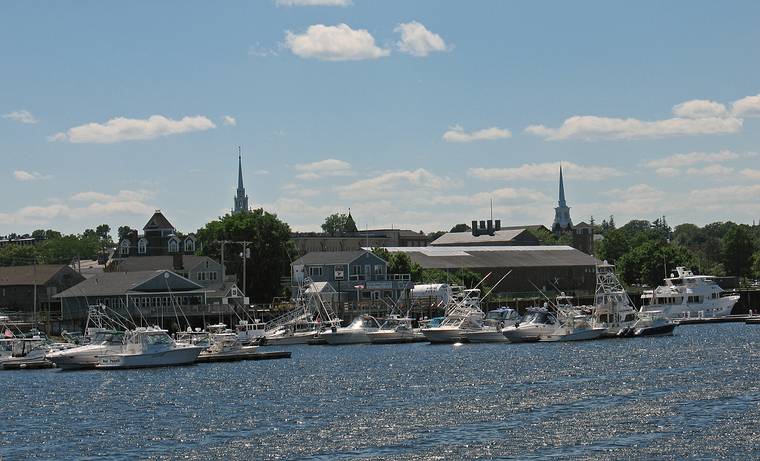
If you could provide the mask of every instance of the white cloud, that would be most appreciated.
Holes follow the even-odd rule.
[[[343,23],[335,26],[328,26],[321,24],[311,25],[304,34],[295,34],[289,31],[286,32],[285,45],[294,54],[300,57],[329,61],[376,59],[390,55],[390,50],[378,47],[373,36],[365,29],[354,29]]]
[[[23,170],[15,170],[13,173],[14,178],[18,181],[23,181],[21,182],[30,181],[48,179],[52,176],[47,175],[43,175],[37,171],[30,172]]]
[[[71,128],[65,132],[61,132],[51,136],[49,141],[67,141],[73,143],[113,143],[125,141],[154,139],[158,137],[216,128],[215,124],[205,116],[186,116],[179,120],[170,119],[161,115],[153,115],[146,119],[132,119],[120,117],[110,119],[105,124],[91,123]]]
[[[728,115],[728,112],[724,104],[708,100],[691,100],[678,104],[673,107],[673,113],[676,117],[689,118],[698,118],[721,117]]]
[[[686,174],[692,176],[699,176],[705,179],[722,179],[729,176],[734,172],[734,168],[716,164],[712,164],[706,166],[695,168],[689,168],[686,170]]]
[[[489,192],[480,192],[469,195],[442,195],[433,197],[431,203],[446,205],[456,205],[487,206],[492,198],[494,203],[515,201],[524,203],[527,202],[550,202],[551,200],[548,196],[541,192],[530,189],[522,188],[508,188],[497,189]],[[552,207],[548,204],[547,209]]]
[[[751,179],[756,180],[760,180],[760,170],[756,169],[747,168],[740,171],[740,174],[745,177]]]
[[[295,177],[299,179],[319,179],[324,177],[343,176],[347,176],[352,174],[351,165],[350,163],[340,160],[330,158],[320,161],[295,165],[294,169],[300,173]]]
[[[18,110],[20,111],[15,111],[2,115],[2,119],[3,118],[26,124],[35,124],[39,122],[29,111],[25,110]]]
[[[512,134],[509,130],[496,127],[492,127],[474,131],[472,132],[465,132],[462,126],[454,125],[447,130],[442,136],[442,139],[447,142],[469,142],[483,140],[493,140],[510,138]]]
[[[760,94],[757,95],[744,97],[736,101],[732,105],[732,114],[739,117],[755,117],[760,116]]]
[[[27,206],[10,213],[0,213],[0,223],[5,224],[23,225],[38,224],[54,224],[58,225],[65,220],[77,221],[79,227],[82,221],[100,220],[107,216],[117,216],[121,218],[125,215],[131,215],[144,216],[149,215],[155,210],[155,206],[146,203],[153,194],[147,191],[137,191],[123,190],[114,195],[92,191],[77,193],[66,200],[46,205],[36,206]]]
[[[452,181],[448,178],[441,177],[423,168],[415,170],[408,170],[394,171],[383,173],[373,178],[363,179],[344,186],[336,188],[343,197],[373,197],[380,196],[413,194],[417,192],[424,192],[439,191]]]
[[[236,126],[237,123],[235,118],[231,116],[227,115],[224,115],[222,119],[224,124],[228,126]]]
[[[274,49],[263,46],[258,42],[255,44],[250,46],[248,50],[248,55],[256,57],[264,57],[277,56],[278,54],[278,50]]]
[[[276,0],[275,3],[278,6],[348,6],[352,5],[352,0]]]
[[[713,204],[721,206],[734,205],[744,203],[751,203],[756,206],[757,204],[756,198],[760,195],[760,184],[753,185],[732,185],[713,188],[702,188],[690,191],[691,203],[698,204]]]
[[[706,152],[696,152],[675,154],[662,158],[649,161],[645,165],[651,168],[681,168],[686,166],[704,163],[711,163],[728,161],[740,158],[740,154],[727,150],[712,153]]]
[[[741,130],[743,123],[742,119],[731,117],[711,117],[698,119],[686,118],[675,118],[652,121],[644,121],[632,118],[627,119],[593,116],[574,116],[565,120],[559,128],[549,128],[543,125],[529,125],[524,132],[550,140],[581,139],[586,140],[609,139],[630,139],[657,138],[682,135],[717,134],[737,133]]]
[[[589,181],[599,181],[615,177],[623,176],[625,173],[614,168],[601,166],[587,165],[580,165],[570,162],[550,162],[546,163],[538,163],[524,164],[518,167],[510,168],[472,168],[467,171],[469,175],[480,179],[509,181],[514,180],[534,180],[557,181],[561,163],[564,177],[570,179],[581,179]]]
[[[400,51],[418,57],[424,57],[433,52],[438,52],[447,51],[448,47],[441,36],[428,30],[424,25],[415,21],[407,23],[400,23],[393,31],[402,35],[396,45]]]

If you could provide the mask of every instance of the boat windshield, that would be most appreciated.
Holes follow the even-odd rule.
[[[153,334],[151,335],[146,335],[145,340],[146,344],[152,345],[169,344],[173,343],[171,337],[166,334]]]

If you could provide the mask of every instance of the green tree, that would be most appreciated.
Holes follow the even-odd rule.
[[[631,247],[626,233],[620,230],[612,229],[607,232],[603,240],[598,243],[597,248],[597,252],[600,259],[609,261],[611,263],[615,263],[627,252],[631,249]]]
[[[730,228],[725,234],[721,240],[721,255],[723,264],[729,275],[744,277],[750,277],[753,263],[752,256],[755,250],[751,235],[746,225],[738,225]]]
[[[639,284],[651,286],[656,286],[678,266],[695,267],[694,255],[688,249],[659,240],[649,240],[625,253],[616,263],[624,282],[628,284]]]
[[[465,223],[461,223],[453,226],[449,232],[456,233],[464,232],[468,232],[472,230],[472,228],[466,224]]]
[[[753,276],[756,279],[760,279],[760,251],[758,251],[754,253],[753,258],[753,264],[752,268]]]
[[[128,234],[132,232],[133,230],[130,226],[124,225],[119,227],[117,233],[119,242],[120,242],[126,238]]]
[[[349,211],[349,214],[335,213],[327,217],[321,227],[324,232],[332,236],[339,235],[350,232],[357,232],[357,227]]]
[[[248,241],[253,242],[247,246],[250,252],[246,267],[246,282],[241,282],[247,295],[255,301],[268,302],[282,293],[281,277],[290,275],[290,258],[294,252],[290,238],[290,227],[273,214],[257,209],[247,213],[229,214],[208,223],[195,234],[202,246],[202,254],[219,260],[221,256],[222,241]],[[225,247],[225,265],[229,274],[237,274],[242,278],[242,244],[228,243]]]

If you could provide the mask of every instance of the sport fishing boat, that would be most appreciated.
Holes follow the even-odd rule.
[[[393,344],[425,341],[424,337],[419,331],[414,329],[412,323],[414,319],[407,316],[403,317],[392,315],[384,320],[379,330],[366,332],[371,344]]]
[[[113,330],[98,330],[90,340],[89,344],[68,349],[50,352],[46,355],[46,359],[54,363],[57,368],[67,370],[93,368],[97,366],[102,355],[115,352],[120,352],[124,341],[124,332]]]
[[[545,307],[529,308],[526,314],[522,319],[514,325],[505,327],[501,333],[511,342],[535,342],[553,333],[558,328],[559,323],[555,315],[549,311],[545,303]]]
[[[464,334],[464,338],[468,341],[473,343],[496,342],[509,342],[502,332],[503,328],[513,325],[519,321],[520,317],[516,310],[505,307],[500,308],[488,312],[483,322],[483,326],[479,329],[467,330]]]
[[[606,328],[595,326],[592,325],[589,316],[575,313],[571,311],[565,314],[561,322],[554,329],[539,337],[539,341],[545,342],[568,341],[581,341],[597,339],[601,338],[606,332]]]
[[[729,295],[723,296],[724,291],[714,280],[713,276],[694,275],[692,271],[684,267],[676,267],[676,273],[669,278],[664,279],[665,285],[643,292],[641,299],[643,304],[639,312],[661,312],[664,317],[675,320],[685,318],[715,318],[730,315],[734,306],[739,301],[739,295]]]
[[[153,367],[191,364],[195,361],[204,347],[175,342],[169,335],[167,331],[157,327],[141,327],[133,330],[126,331],[124,335],[124,341],[119,351],[110,352],[99,357],[99,362],[95,367],[100,369],[131,368]]]
[[[454,292],[446,309],[446,315],[442,322],[436,326],[428,326],[421,329],[422,333],[429,342],[436,344],[448,344],[461,342],[466,340],[464,333],[469,330],[479,330],[482,326],[484,314],[480,308],[480,289],[469,289],[458,292]]]
[[[240,320],[238,324],[235,327],[237,335],[243,345],[246,345],[259,342],[265,337],[266,324],[257,319],[253,319],[252,321],[246,320]]]
[[[376,318],[369,315],[364,315],[355,318],[347,327],[340,328],[334,327],[330,330],[321,333],[320,338],[324,339],[328,345],[335,345],[370,343],[369,333],[380,331],[380,325]]]
[[[263,339],[260,344],[269,345],[284,345],[307,344],[316,340],[320,333],[340,326],[340,320],[334,312],[330,303],[323,300],[318,290],[314,288],[314,283],[307,277],[299,288],[299,294],[295,299],[295,308],[265,324]]]

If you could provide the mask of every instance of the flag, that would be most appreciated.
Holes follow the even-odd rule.
[[[13,338],[14,335],[13,334],[10,330],[6,328],[5,332],[4,333],[4,337],[7,338]]]
[[[364,285],[357,285],[353,287],[356,289],[364,289]]]

